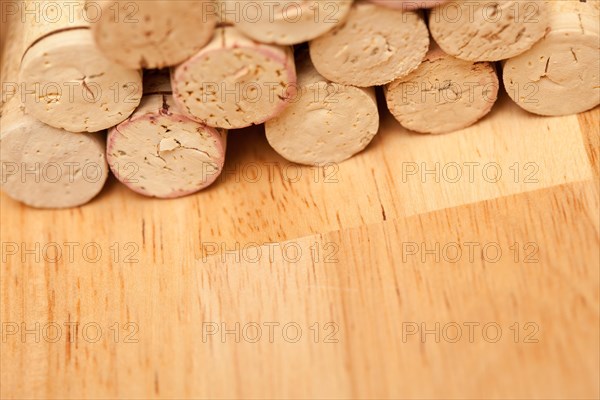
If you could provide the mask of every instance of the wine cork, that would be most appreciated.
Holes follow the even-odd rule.
[[[24,95],[27,111],[30,115],[51,126],[73,132],[94,132],[114,126],[128,117],[135,109],[139,103],[142,91],[141,73],[137,70],[123,67],[109,60],[99,51],[94,42],[88,21],[91,17],[86,12],[83,1],[73,2],[53,2],[51,7],[45,6],[45,2],[28,0],[22,4],[30,10],[39,10],[40,15],[33,13],[24,16],[24,33],[22,42],[22,57],[19,78]]]
[[[468,1],[452,1],[432,8],[429,18],[429,27],[432,37],[447,54],[469,61],[498,61],[513,57],[529,49],[544,36],[549,25],[547,2],[535,0],[518,0],[490,1],[470,0]]]
[[[520,55],[506,61],[503,67],[503,78],[505,87],[509,95],[519,106],[528,111],[539,115],[554,116],[574,114],[591,109],[600,104],[600,55],[599,14],[598,1],[581,2],[574,0],[557,0],[550,3],[550,30],[546,36],[531,49]]]
[[[217,5],[211,0],[190,1],[186,0],[142,0],[138,1],[124,0],[87,0],[88,6],[91,2],[98,5],[101,16],[92,22],[92,31],[97,45],[108,58],[128,68],[134,69],[145,68],[161,68],[178,64],[195,54],[211,40],[217,20]]]
[[[383,6],[396,9],[414,10],[415,9],[426,9],[434,7],[440,5],[444,3],[449,0],[368,0],[374,3]]]
[[[88,202],[100,192],[108,176],[108,167],[105,155],[105,141],[103,135],[96,133],[73,133],[47,125],[27,114],[18,89],[7,84],[17,77],[19,62],[19,46],[14,44],[23,39],[23,26],[17,22],[11,24],[8,41],[3,53],[3,62],[2,74],[5,79],[2,96],[3,101],[1,110],[2,128],[0,135],[0,163],[2,174],[0,185],[3,192],[12,198],[29,206],[39,208],[63,208],[80,206]]]
[[[105,156],[105,140],[100,133],[85,133],[77,134],[49,126],[28,115],[20,104],[19,96],[15,96],[6,106],[5,115],[15,123],[3,122],[3,129],[0,139],[0,160],[2,172],[2,191],[12,198],[29,206],[39,208],[64,208],[75,207],[87,203],[99,193],[104,185],[108,176],[108,169]]]
[[[208,127],[186,117],[173,100],[168,74],[162,73],[150,73],[145,76],[145,93],[139,107],[129,119],[109,131],[107,150],[109,165],[117,179],[136,192],[146,196],[161,198],[177,198],[194,193],[211,185],[221,173],[224,164],[227,132],[219,129]]]
[[[217,29],[213,40],[196,55],[172,70],[172,86],[175,101],[183,112],[191,118],[205,125],[226,129],[236,129],[262,123],[282,112],[288,105],[288,99],[295,94],[296,75],[292,49],[286,46],[268,45],[255,42],[241,34],[234,27],[223,27]]]
[[[271,146],[283,157],[292,162],[309,165],[322,165],[344,161],[366,148],[378,131],[379,117],[374,88],[362,88],[330,82],[316,71],[308,56],[300,54],[298,58],[298,96],[286,110],[278,116],[265,123],[266,136]]]
[[[346,21],[328,33],[310,42],[310,56],[317,71],[327,79],[337,83],[365,87],[386,84],[408,74],[419,66],[429,47],[429,35],[424,21],[420,13],[411,11],[394,10],[379,6],[372,3],[359,1],[354,3]]]
[[[435,45],[428,53],[424,61],[417,69],[407,76],[391,83],[385,87],[385,97],[389,110],[402,126],[415,132],[439,134],[451,132],[470,126],[490,112],[497,99],[499,87],[499,81],[493,64],[486,62],[474,62],[461,60],[446,54]]]
[[[233,22],[238,30],[253,39],[265,43],[285,45],[292,45],[311,40],[326,33],[344,21],[350,10],[353,0],[322,0],[318,1],[272,0],[243,1],[237,0],[221,0],[221,11],[229,21]]]

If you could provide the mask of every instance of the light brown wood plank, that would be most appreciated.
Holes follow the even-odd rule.
[[[94,344],[85,341],[80,333],[76,344],[25,343],[11,335],[3,347],[2,367],[3,397],[76,397],[84,396],[229,398],[234,397],[303,397],[470,398],[493,397],[593,398],[598,395],[598,212],[598,195],[586,182],[543,190],[371,225],[293,240],[304,251],[297,263],[277,252],[272,264],[267,255],[255,261],[246,253],[238,263],[234,254],[212,256],[203,263],[186,259],[159,264],[147,259],[132,265],[24,265],[10,261],[3,269],[2,321],[64,321],[97,322],[107,333],[111,324],[132,321],[139,325],[138,344],[115,343],[109,336]],[[415,335],[402,340],[402,322],[446,323],[498,323],[504,332],[500,342],[490,343],[477,333],[474,342],[436,343],[431,335],[423,344]],[[455,263],[402,255],[402,243],[427,243],[428,248],[455,242],[497,243],[504,255],[495,264],[477,252],[473,260],[465,255]],[[298,323],[304,333],[299,343],[288,343],[277,329],[274,343],[269,343],[266,328],[260,341],[235,343],[234,335],[202,337],[204,323],[226,323],[226,327],[267,322]],[[317,322],[322,327],[330,321],[338,325],[337,343],[314,343],[311,328]],[[514,343],[512,324],[536,323],[538,343]],[[535,243],[534,263],[525,263],[523,252],[516,261],[510,247],[514,243]],[[336,249],[333,263],[313,263],[315,243],[322,250],[328,243]]]

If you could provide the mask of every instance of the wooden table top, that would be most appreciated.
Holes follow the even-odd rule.
[[[96,200],[78,209],[55,211],[31,210],[2,195],[0,232],[2,239],[1,295],[0,311],[2,323],[1,398],[562,398],[598,398],[600,365],[599,298],[599,109],[577,116],[546,118],[526,114],[504,96],[489,116],[472,128],[439,137],[407,133],[386,112],[380,132],[367,151],[342,164],[319,169],[290,165],[268,147],[261,127],[230,134],[226,171],[216,185],[201,193],[175,201],[143,198],[112,180]]]

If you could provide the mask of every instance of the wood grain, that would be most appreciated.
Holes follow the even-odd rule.
[[[112,181],[97,199],[83,207],[58,212],[28,209],[0,195],[0,231],[2,247],[0,314],[2,323],[0,371],[1,398],[473,398],[598,398],[600,394],[599,192],[598,187],[599,109],[573,117],[545,118],[528,115],[504,98],[484,121],[459,133],[433,137],[408,133],[386,114],[379,136],[366,151],[350,161],[322,170],[288,165],[267,146],[261,127],[232,133],[225,176],[212,189],[184,199],[164,201],[143,198]],[[454,182],[451,177],[401,175],[413,165],[498,164],[504,176],[493,184],[478,173],[472,182],[464,179]],[[440,338],[407,334],[409,329],[423,323],[428,330],[440,323]],[[463,328],[460,340],[452,344],[454,334],[452,322]],[[234,330],[239,323],[239,341],[232,332],[222,337],[223,328]],[[472,341],[465,323],[478,324]],[[502,336],[494,343],[494,323],[502,329]],[[61,327],[60,336],[54,339],[51,322]],[[253,343],[256,324],[262,328],[260,339]],[[268,323],[275,323],[273,341],[269,338]],[[485,324],[491,324],[487,336],[481,332]],[[94,343],[97,326],[103,335]],[[303,333],[294,343],[297,326]],[[70,333],[68,323],[79,323]],[[76,249],[69,260],[68,247]],[[34,331],[23,336],[23,327]],[[55,261],[57,248],[63,257]]]

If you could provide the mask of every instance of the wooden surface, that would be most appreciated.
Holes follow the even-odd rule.
[[[526,114],[503,97],[491,115],[473,128],[444,136],[424,136],[408,133],[386,114],[380,134],[366,151],[350,161],[322,170],[290,166],[269,148],[260,127],[231,135],[225,176],[209,190],[184,199],[165,201],[142,198],[112,180],[97,200],[81,208],[62,211],[40,211],[21,206],[4,195],[0,196],[2,257],[0,274],[2,336],[0,370],[1,398],[523,398],[596,398],[600,397],[599,188],[599,109],[573,117],[543,118]],[[434,169],[439,162],[441,174],[411,175],[413,170]],[[435,330],[439,322],[439,334],[410,334],[414,328]],[[462,168],[462,179],[456,180],[456,165]],[[63,258],[53,263],[58,248]],[[455,340],[457,324],[463,335]],[[257,339],[257,323],[263,334]],[[495,183],[496,170],[503,174]]]

